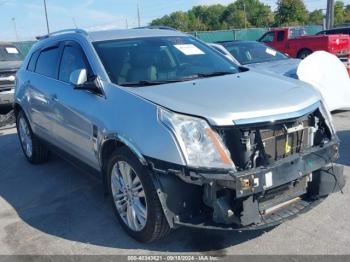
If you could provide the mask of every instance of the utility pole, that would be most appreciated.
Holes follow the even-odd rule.
[[[244,12],[245,20],[245,30],[247,27],[247,18],[246,9],[246,5],[247,4],[243,3]]]
[[[126,16],[125,21],[126,25],[126,29],[130,28],[129,27],[128,22],[128,18]]]
[[[335,4],[335,0],[327,0],[327,4],[326,21],[326,29],[329,29],[333,27],[334,23],[334,14]]]
[[[14,28],[15,36],[16,37],[16,41],[19,42],[19,39],[17,30],[16,21],[14,17],[10,20],[12,20]]]
[[[141,27],[141,22],[140,13],[139,4],[137,4],[137,9],[138,23],[138,27]]]
[[[46,20],[47,32],[49,35],[50,31],[48,19],[47,8],[46,4],[46,0],[44,0],[44,4],[45,16]]]
[[[76,21],[74,17],[72,17],[72,20],[74,25],[77,30],[78,28]]]

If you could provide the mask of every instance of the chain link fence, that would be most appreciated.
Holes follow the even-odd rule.
[[[189,32],[194,36],[200,39],[205,42],[231,41],[234,40],[247,40],[254,41],[258,39],[266,32],[271,28],[250,28],[248,29],[244,29],[222,30],[218,31],[196,32]],[[307,34],[311,35],[315,34],[323,29],[323,26],[306,26],[304,27],[307,33]]]

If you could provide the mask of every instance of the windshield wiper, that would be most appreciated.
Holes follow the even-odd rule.
[[[119,84],[120,85],[126,87],[136,87],[149,86],[160,85],[170,83],[182,82],[189,81],[199,78],[204,78],[208,77],[221,76],[231,74],[235,74],[235,72],[232,72],[225,71],[221,72],[203,73],[201,73],[196,74],[186,77],[177,79],[159,80],[144,80],[132,82],[127,82]]]
[[[202,78],[209,77],[221,76],[225,75],[234,74],[237,72],[222,71],[217,71],[219,72],[202,73],[198,73],[198,75],[197,73],[198,77],[204,77]]]
[[[191,80],[194,78],[181,78],[179,79],[161,80],[144,80],[132,82],[128,82],[120,84],[121,86],[130,87],[136,87],[147,86],[160,85],[170,83],[182,82]]]

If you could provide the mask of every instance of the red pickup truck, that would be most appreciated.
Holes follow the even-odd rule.
[[[271,30],[264,34],[258,41],[263,43],[291,56],[291,57],[298,58],[302,59],[309,55],[313,52],[323,50],[338,56],[340,58],[349,56],[350,51],[350,35],[306,35],[305,30],[301,28],[281,28]]]

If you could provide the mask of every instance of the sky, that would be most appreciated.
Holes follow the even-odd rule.
[[[233,0],[130,0],[46,0],[49,19],[50,30],[53,31],[69,28],[79,27],[88,30],[97,30],[117,28],[136,27],[138,23],[137,16],[137,5],[139,5],[141,21],[141,25],[144,26],[154,19],[178,10],[186,11],[197,5],[207,5],[220,3],[226,5],[235,1]],[[43,4],[43,0],[0,0],[0,41],[31,40],[36,36],[46,33],[46,25]],[[327,0],[305,0],[308,9],[311,11],[315,9],[325,9]],[[275,9],[277,0],[260,0]],[[350,4],[350,0],[344,0],[345,4]]]

